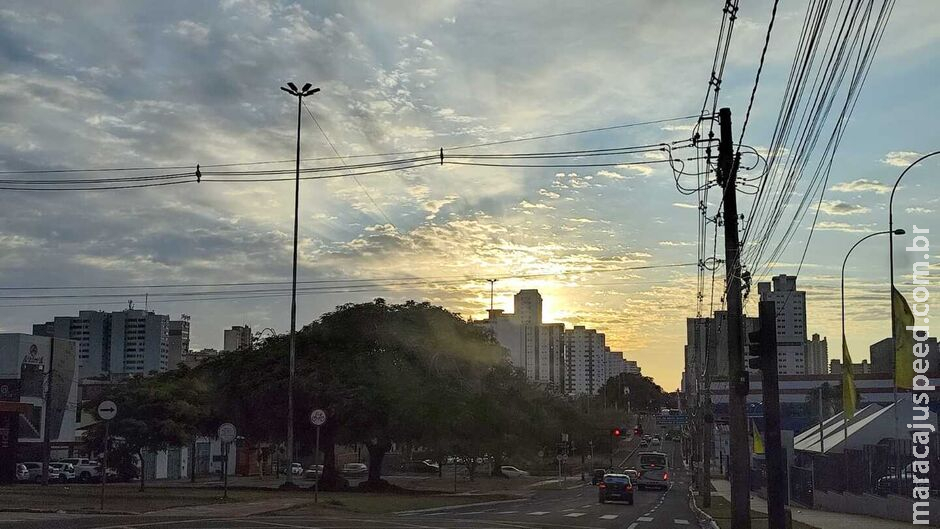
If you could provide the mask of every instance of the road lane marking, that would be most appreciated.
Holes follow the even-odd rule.
[[[539,516],[549,514],[549,512],[545,511],[537,511],[528,513],[530,515]]]
[[[608,520],[612,520],[618,518],[619,516],[620,515],[612,514],[607,514],[609,515],[604,515],[600,516],[600,519]]]
[[[509,510],[511,511],[504,511],[496,513],[497,514],[503,515],[510,514],[515,514],[519,512],[520,511],[513,510]]]
[[[641,517],[637,518],[637,521],[640,522],[650,522],[654,519],[652,517],[644,516],[645,517]]]
[[[682,519],[674,519],[674,523],[680,525],[687,525],[690,523],[686,520]]]
[[[638,524],[635,522],[631,524],[630,524],[627,529],[636,529],[636,528]]]
[[[568,514],[564,515],[567,517],[578,517],[583,516],[587,513],[579,512],[573,512]]]

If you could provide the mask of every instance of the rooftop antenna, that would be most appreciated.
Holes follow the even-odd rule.
[[[128,301],[128,310],[132,310],[133,308],[133,301],[134,300],[130,299]]]
[[[147,293],[145,293],[145,312],[147,312],[149,307],[149,292]]]

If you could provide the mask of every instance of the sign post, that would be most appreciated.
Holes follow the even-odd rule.
[[[310,421],[316,427],[314,462],[314,469],[316,470],[315,489],[315,494],[314,498],[316,504],[318,501],[318,496],[319,482],[323,472],[318,468],[319,454],[320,427],[326,422],[327,418],[325,411],[321,409],[314,409],[310,415]]]
[[[225,423],[220,425],[217,432],[219,438],[222,443],[222,468],[224,489],[223,498],[227,500],[227,494],[228,474],[227,469],[228,465],[229,445],[236,439],[237,433],[235,426],[230,423]]]
[[[104,454],[101,466],[100,510],[104,510],[104,505],[105,489],[107,478],[107,469],[110,444],[109,428],[110,420],[116,416],[117,412],[117,406],[113,401],[105,400],[100,403],[97,408],[97,413],[100,419],[105,422],[104,450]]]

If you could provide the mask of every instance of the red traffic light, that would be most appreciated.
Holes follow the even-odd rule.
[[[616,437],[620,437],[622,434],[622,430],[619,428],[614,428],[611,433],[612,433],[612,435]]]

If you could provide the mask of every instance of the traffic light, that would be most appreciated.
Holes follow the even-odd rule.
[[[747,359],[748,368],[755,370],[761,370],[764,368],[762,355],[763,349],[761,342],[762,334],[761,328],[759,326],[756,330],[747,333],[748,339],[748,351],[749,355]]]
[[[612,436],[617,437],[621,437],[623,433],[621,428],[617,427],[619,428],[616,428],[612,429],[611,434]]]

